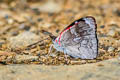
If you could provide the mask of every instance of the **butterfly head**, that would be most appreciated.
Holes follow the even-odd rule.
[[[57,37],[53,40],[52,40],[54,44],[58,44],[60,47],[60,40],[59,36]]]

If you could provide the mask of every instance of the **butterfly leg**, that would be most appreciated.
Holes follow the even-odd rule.
[[[69,58],[68,60],[69,55],[65,54],[65,64],[69,64],[70,62]]]
[[[54,53],[51,53],[51,52],[53,48],[53,44],[51,44],[48,52],[47,56],[54,56]],[[56,50],[55,54],[57,52]]]
[[[52,43],[49,49],[48,54],[50,54],[52,50],[53,46],[53,45]]]
[[[65,55],[65,60],[68,60],[68,56],[69,57],[66,53]]]
[[[63,50],[65,57],[65,63],[68,64],[69,64],[69,58],[68,60],[69,55],[67,53],[65,49],[63,49]]]

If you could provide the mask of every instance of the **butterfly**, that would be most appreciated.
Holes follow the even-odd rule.
[[[53,46],[56,50],[64,53],[65,54],[75,58],[88,59],[93,59],[97,57],[98,53],[98,46],[97,31],[96,33],[97,29],[97,26],[95,18],[91,16],[86,16],[88,17],[84,17],[79,19],[75,21],[63,30],[58,37],[53,37],[52,35],[53,41],[52,39],[53,45]]]

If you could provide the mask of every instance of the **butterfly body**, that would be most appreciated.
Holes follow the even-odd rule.
[[[89,16],[90,17],[85,17],[75,21],[62,31],[58,37],[54,40],[53,39],[54,48],[58,51],[64,52],[64,54],[66,54],[75,58],[88,59],[93,59],[97,57],[98,51],[98,41],[96,31],[96,22],[94,18]]]

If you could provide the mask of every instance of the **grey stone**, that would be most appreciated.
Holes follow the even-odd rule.
[[[19,62],[27,60],[34,61],[32,60],[36,60],[40,57],[36,56],[24,55],[16,55],[15,58],[16,61]]]
[[[32,5],[32,8],[37,8],[42,12],[56,13],[60,12],[62,9],[62,7],[60,3],[55,2],[51,0],[47,0],[49,1],[42,5]]]
[[[114,35],[115,37],[115,30],[110,30],[108,33],[108,35],[113,37]]]
[[[14,37],[8,38],[9,43],[8,44],[10,48],[14,49],[23,48],[33,43],[37,42],[40,38],[40,37],[33,33],[28,31],[27,31],[25,32],[24,32]]]
[[[12,19],[7,19],[8,23],[9,24],[13,24],[14,22],[14,20]]]
[[[115,48],[113,47],[108,47],[108,52],[110,52],[114,51]]]

